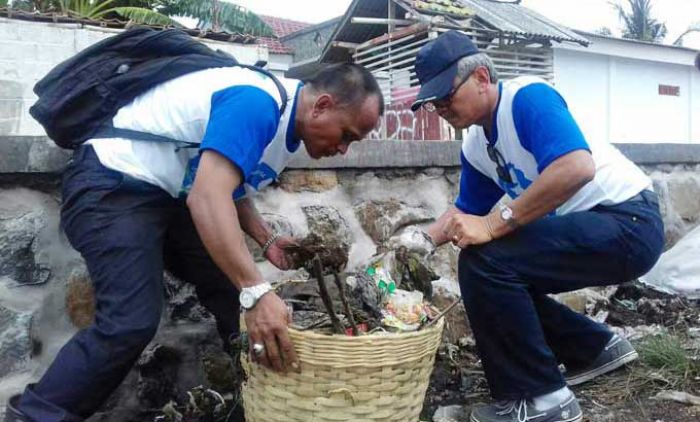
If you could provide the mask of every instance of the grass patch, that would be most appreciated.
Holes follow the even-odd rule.
[[[675,388],[697,388],[700,383],[700,360],[697,360],[697,350],[687,350],[680,337],[672,334],[664,334],[647,337],[637,345],[641,366],[648,371],[652,371],[654,377],[663,379],[671,386]]]

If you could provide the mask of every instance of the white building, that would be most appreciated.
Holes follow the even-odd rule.
[[[584,47],[570,43],[554,44],[554,82],[565,98],[586,136],[609,140],[618,143],[656,143],[663,142],[700,143],[700,72],[693,66],[698,51],[691,49],[602,36],[588,33],[580,33],[590,41],[589,47]]]

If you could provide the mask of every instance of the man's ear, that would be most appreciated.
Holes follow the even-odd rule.
[[[478,85],[481,86],[490,84],[490,74],[488,68],[484,66],[479,66],[474,70],[472,74],[474,77]]]
[[[332,97],[332,96],[326,93],[327,94],[322,94],[317,97],[314,103],[313,108],[313,113],[314,117],[319,117],[317,116],[326,112],[335,107],[335,102]]]

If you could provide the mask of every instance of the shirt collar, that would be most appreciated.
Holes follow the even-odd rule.
[[[289,118],[289,122],[287,126],[286,137],[286,142],[287,150],[292,153],[296,151],[299,147],[301,142],[296,136],[295,125],[296,124],[295,119],[297,109],[297,105],[300,91],[304,84],[300,82],[297,87],[294,97],[293,105],[290,114]]]

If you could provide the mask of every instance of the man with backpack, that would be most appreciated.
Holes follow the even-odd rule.
[[[294,240],[275,233],[260,216],[249,196],[273,182],[302,143],[313,159],[345,153],[351,143],[363,139],[375,126],[383,110],[383,98],[377,82],[367,70],[355,64],[329,65],[307,82],[277,78],[262,70],[238,65],[219,67],[215,57],[211,65],[164,80],[126,100],[119,96],[108,103],[119,105],[114,112],[95,117],[101,124],[79,121],[79,116],[96,112],[108,102],[98,96],[105,92],[129,92],[148,75],[176,74],[181,63],[193,55],[164,60],[166,48],[161,45],[151,59],[116,53],[128,40],[130,53],[135,47],[162,40],[163,35],[144,32],[144,38],[112,40],[90,51],[90,55],[60,65],[36,89],[40,99],[33,113],[54,139],[76,149],[72,160],[64,174],[61,222],[69,241],[84,257],[94,286],[96,302],[95,322],[70,339],[38,382],[27,387],[22,395],[11,399],[8,414],[20,421],[81,421],[94,413],[121,382],[158,329],[163,305],[162,271],[166,269],[187,282],[194,283],[201,303],[215,316],[218,331],[225,344],[238,329],[239,303],[244,308],[252,359],[279,372],[298,368],[294,349],[287,334],[288,310],[259,272],[243,239],[245,231],[261,246],[267,260],[282,270],[295,266],[287,248]],[[73,92],[57,93],[77,71],[87,78],[103,69],[107,62],[114,69],[96,83],[114,84],[110,89],[85,88],[82,102],[96,106],[87,110],[69,110],[69,102],[57,103]],[[97,67],[91,70],[80,66],[96,57],[103,57],[110,53],[109,61],[93,60]],[[113,87],[132,71],[131,80],[117,91]],[[63,120],[51,115],[51,108],[65,110]],[[52,97],[53,106],[41,102]],[[191,62],[200,65],[204,59],[196,58]],[[59,125],[73,124],[71,129]]]

